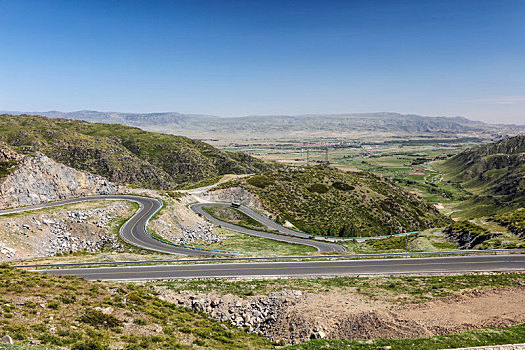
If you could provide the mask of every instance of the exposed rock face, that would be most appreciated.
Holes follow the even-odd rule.
[[[73,253],[78,251],[97,252],[112,250],[117,251],[122,250],[122,246],[119,242],[116,234],[109,229],[120,219],[129,215],[130,211],[128,203],[123,202],[103,201],[101,202],[77,203],[69,207],[67,211],[58,209],[50,212],[42,213],[28,213],[28,215],[13,217],[6,217],[0,216],[0,261],[31,258]]]
[[[155,226],[157,228],[156,233],[162,237],[175,244],[186,245],[196,243],[200,243],[211,244],[221,242],[224,238],[213,232],[213,225],[208,223],[204,224],[198,223],[197,226],[186,226],[179,223],[177,218],[175,216],[174,221],[177,221],[176,228],[170,223],[166,223],[164,220],[158,219]]]
[[[302,293],[298,291],[290,291],[286,290],[272,293],[268,296],[248,297],[245,299],[229,294],[222,297],[212,297],[204,294],[194,295],[188,291],[181,291],[178,295],[164,290],[160,290],[161,293],[160,298],[192,309],[199,312],[207,312],[211,317],[223,322],[229,322],[233,325],[239,328],[247,328],[249,333],[257,333],[262,334],[273,340],[280,339],[274,336],[275,327],[281,317],[283,318],[287,308],[296,304]]]
[[[0,146],[0,162],[6,162],[14,160],[18,160],[23,156],[21,156],[12,150],[6,147],[4,147],[1,143]]]
[[[83,196],[111,194],[116,192],[116,187],[106,179],[100,176],[81,172],[64,165],[56,162],[46,156],[38,153],[36,156],[29,156],[25,157],[20,160],[18,169],[6,177],[2,184],[0,184],[0,208],[12,207],[37,204],[43,202],[54,201]]]
[[[202,193],[200,196],[205,199],[210,201],[227,202],[234,202],[242,204],[258,210],[264,210],[264,209],[257,196],[249,191],[241,187],[233,187],[225,189],[220,189],[216,190],[214,189],[210,191]]]

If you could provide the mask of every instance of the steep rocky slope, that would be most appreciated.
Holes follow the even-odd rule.
[[[335,169],[315,167],[316,168],[285,168],[233,181],[217,186],[207,198],[214,198],[213,193],[217,193],[217,197],[227,199],[228,192],[232,193],[232,199],[254,203],[260,202],[260,206],[270,213],[281,223],[289,222],[301,230],[314,234],[338,236],[370,236],[385,235],[418,230],[442,224],[447,220],[433,206],[389,181],[369,173],[346,173]],[[241,194],[247,192],[253,194],[242,198]]]
[[[116,193],[116,186],[103,177],[79,171],[59,163],[42,154],[23,156],[4,148],[0,151],[0,155],[8,155],[8,159],[3,161],[0,158],[0,164],[16,161],[16,168],[0,180],[0,208],[13,207],[36,204],[43,202],[54,201],[70,198],[91,195]]]
[[[62,255],[82,251],[86,252],[121,251],[123,247],[119,241],[114,228],[119,221],[132,215],[136,209],[128,202],[100,201],[78,203],[64,207],[60,207],[29,212],[22,215],[0,216],[0,261],[13,260]]]
[[[148,132],[140,129],[114,124],[94,124],[80,121],[23,115],[1,115],[0,120],[0,140],[21,152],[28,153],[38,151],[57,161],[79,170],[86,171],[106,177],[113,182],[160,189],[170,189],[182,184],[195,182],[208,178],[229,173],[239,174],[257,172],[270,169],[275,166],[241,153],[223,152],[205,143],[184,137]]]
[[[468,149],[455,156],[441,165],[441,169],[447,173],[448,179],[461,182],[465,188],[479,197],[475,201],[491,201],[494,205],[511,207],[525,205],[525,134],[504,139],[497,142]]]

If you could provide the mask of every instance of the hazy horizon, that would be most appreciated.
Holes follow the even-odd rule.
[[[153,113],[160,111],[233,117],[260,115],[346,114],[382,111],[427,116],[463,117],[490,123],[525,124],[525,3],[517,0],[459,2],[448,0],[433,2],[395,1],[267,1],[263,2],[227,1],[80,2],[58,1],[41,2],[5,0],[0,3],[0,44],[4,49],[0,61],[0,109],[27,112],[95,110],[129,113]]]
[[[87,109],[67,111],[55,110],[57,109],[42,111],[30,111],[6,110],[0,109],[0,113],[12,113],[19,114],[23,113],[28,114],[37,114],[58,113],[69,114],[83,112],[107,113],[147,115],[150,114],[167,114],[171,113],[189,116],[201,116],[221,118],[232,118],[255,117],[297,117],[320,116],[324,116],[328,117],[333,116],[349,116],[369,114],[397,114],[402,116],[409,115],[432,118],[465,118],[475,122],[482,122],[484,121],[468,118],[464,116],[424,115],[413,113],[400,113],[392,111],[357,112],[335,113],[316,113],[294,114],[257,114],[247,115],[227,116],[212,114],[190,113],[192,112],[185,113],[177,111],[162,111],[144,112],[122,111],[100,111],[91,109]],[[500,123],[484,122],[490,124],[508,124],[525,125],[525,120],[521,123],[506,123],[502,122]]]

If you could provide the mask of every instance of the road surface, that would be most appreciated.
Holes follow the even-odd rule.
[[[163,253],[193,256],[206,255],[222,256],[230,254],[180,247],[161,242],[149,235],[146,230],[146,225],[149,219],[162,205],[160,201],[153,198],[128,195],[105,195],[103,196],[91,196],[65,200],[54,202],[3,210],[0,211],[0,215],[15,213],[46,208],[87,201],[98,200],[123,200],[137,202],[141,208],[120,228],[120,236],[125,242],[134,246]]]
[[[210,206],[219,206],[230,207],[230,203],[199,203],[190,205],[190,209],[197,213],[202,215],[209,221],[214,224],[225,228],[252,236],[261,237],[283,242],[311,246],[315,248],[320,252],[337,252],[346,251],[345,247],[341,245],[314,240],[312,236],[305,233],[299,232],[286,228],[245,206],[241,206],[235,209],[240,211],[269,228],[280,232],[280,234],[276,234],[249,229],[226,222],[215,218],[206,211],[203,207]]]
[[[138,203],[141,208],[120,228],[120,236],[125,242],[134,246],[163,253],[184,255],[191,256],[221,256],[232,255],[232,253],[200,249],[187,248],[164,243],[154,238],[147,232],[146,227],[148,220],[161,208],[162,204],[159,200],[153,198],[130,195],[103,195],[99,196],[90,196],[10,209],[0,210],[0,215],[36,210],[87,201],[100,200],[123,200],[132,201]],[[307,239],[308,235],[291,230],[285,228],[257,213],[245,207],[242,208],[243,212],[264,224],[273,229],[279,229],[283,234],[290,235],[294,235],[295,237],[268,233],[248,229],[221,221],[214,218],[202,209],[202,205],[194,205],[190,207],[196,212],[200,213],[210,221],[217,225],[246,234],[254,236],[267,238],[288,243],[299,244],[315,247],[319,252],[330,252],[345,251],[344,247],[340,245],[316,241],[311,239]],[[221,205],[227,206],[230,204],[220,203],[213,205]]]
[[[75,276],[90,280],[148,280],[198,278],[269,277],[339,276],[412,274],[486,272],[517,271],[525,271],[525,255],[520,254],[508,255],[462,256],[426,258],[396,259],[344,260],[320,261],[286,262],[230,263],[225,263],[170,265],[120,267],[57,269],[37,271],[53,274],[68,275]]]

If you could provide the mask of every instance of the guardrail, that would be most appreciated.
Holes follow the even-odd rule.
[[[286,229],[310,236],[311,239],[322,240],[326,240],[331,239],[334,241],[341,241],[360,240],[379,239],[400,236],[410,235],[411,234],[418,233],[421,231],[416,231],[400,233],[388,235],[376,236],[370,236],[364,237],[360,236],[354,237],[329,236],[313,234],[311,233],[305,232],[295,228],[285,226],[280,223],[275,221],[268,217],[262,212],[253,208],[251,208],[245,205],[240,205],[246,208],[265,217],[267,219],[272,221],[276,224]],[[222,203],[227,204],[231,202],[215,202],[218,203]],[[213,203],[209,203],[209,205],[213,205]],[[191,207],[191,203],[190,205],[187,207]]]
[[[433,252],[414,252],[392,253],[360,254],[330,255],[302,256],[288,256],[266,257],[241,257],[219,258],[176,259],[166,260],[123,261],[117,262],[96,262],[74,263],[43,264],[21,265],[13,265],[13,267],[23,268],[50,267],[98,266],[111,265],[155,264],[160,263],[184,263],[207,262],[236,261],[255,261],[276,260],[323,259],[352,258],[356,259],[363,258],[380,258],[432,256],[433,255],[460,255],[500,253],[525,253],[525,248],[520,248],[516,249],[501,249],[479,250],[461,250]]]

